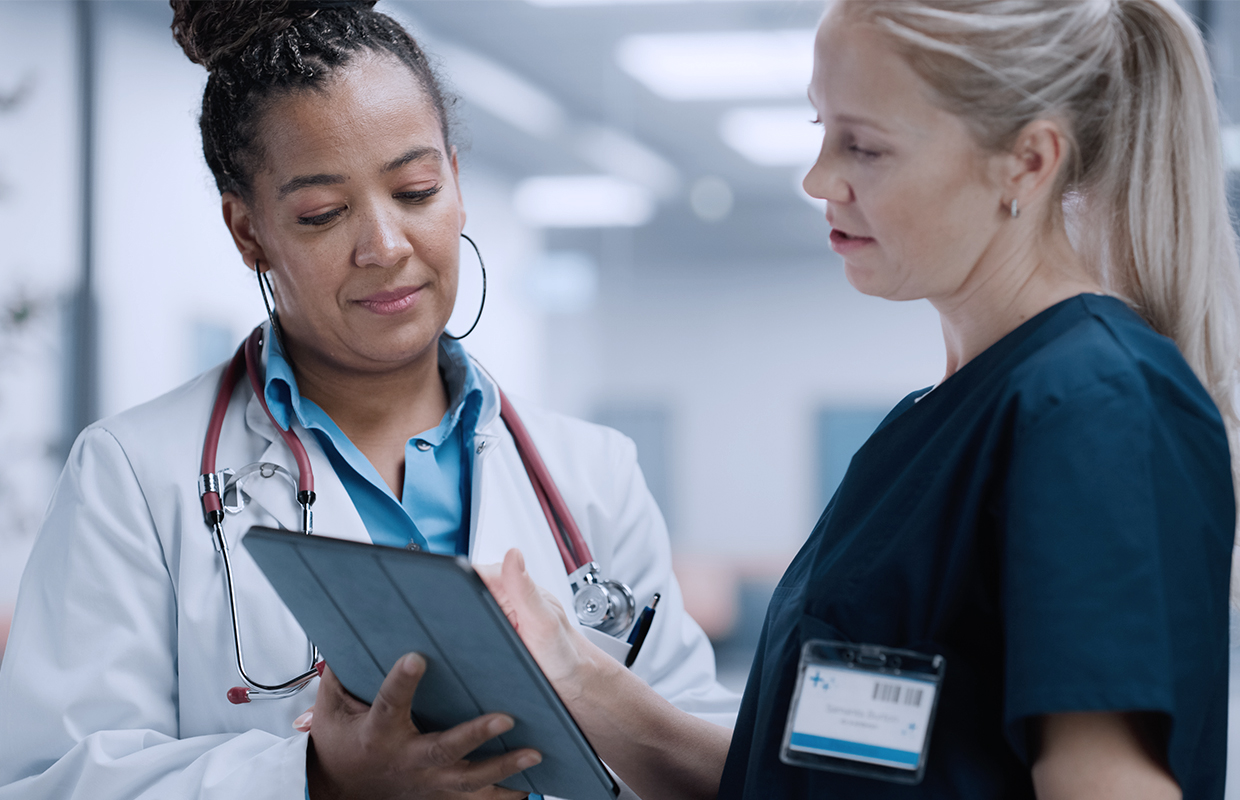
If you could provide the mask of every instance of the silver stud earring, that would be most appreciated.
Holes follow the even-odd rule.
[[[1011,218],[1015,219],[1019,217],[1019,213],[1018,202],[1014,197],[1010,204],[1010,212]]]

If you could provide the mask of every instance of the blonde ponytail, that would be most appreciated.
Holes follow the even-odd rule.
[[[1102,164],[1093,195],[1102,226],[1090,226],[1107,237],[1099,248],[1109,250],[1108,287],[1129,300],[1156,330],[1173,339],[1219,407],[1232,435],[1234,460],[1237,417],[1234,398],[1240,347],[1240,263],[1227,206],[1217,107],[1206,49],[1194,24],[1175,3],[1152,0],[1118,0],[1118,22],[1121,32],[1123,90],[1110,117],[1106,163]]]
[[[838,0],[837,10],[851,19],[870,23],[887,32],[912,68],[934,90],[936,103],[966,122],[982,147],[999,151],[1009,147],[1026,124],[1041,117],[1064,122],[1073,144],[1060,184],[1065,211],[1079,247],[1105,288],[1127,300],[1156,330],[1174,340],[1222,413],[1232,442],[1233,476],[1240,475],[1235,392],[1240,363],[1240,264],[1226,201],[1217,108],[1206,50],[1195,25],[1172,0]]]

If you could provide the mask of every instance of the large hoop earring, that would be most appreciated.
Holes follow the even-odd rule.
[[[471,245],[477,256],[479,262],[482,275],[482,296],[478,313],[469,329],[463,334],[459,336],[455,336],[447,332],[446,327],[442,335],[453,340],[461,340],[470,334],[476,327],[482,315],[485,306],[486,294],[486,278],[485,265],[479,249],[475,242],[467,235],[462,232],[460,236]]]
[[[261,295],[265,306],[274,338],[279,342],[280,347],[287,361],[289,356],[280,325],[274,307],[274,290],[270,284],[269,278],[265,277],[265,272],[262,271],[260,262],[256,260],[254,270],[257,277]]]

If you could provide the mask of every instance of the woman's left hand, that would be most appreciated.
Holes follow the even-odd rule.
[[[732,730],[695,718],[671,705],[622,664],[585,639],[554,596],[537,586],[526,570],[522,554],[516,548],[508,551],[502,564],[476,568],[507,617],[601,758],[641,797],[650,800],[705,800],[717,796]]]
[[[536,585],[526,570],[524,559],[520,551],[514,548],[507,551],[502,565],[480,565],[476,570],[556,691],[572,712],[574,704],[588,693],[590,684],[607,680],[604,674],[621,668],[617,662],[587,640],[570,621],[566,612],[553,595]]]

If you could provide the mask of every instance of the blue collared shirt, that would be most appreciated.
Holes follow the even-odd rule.
[[[353,502],[374,544],[402,547],[414,544],[433,553],[464,554],[468,547],[471,450],[484,395],[475,368],[459,342],[441,337],[439,344],[439,367],[448,392],[449,406],[438,427],[415,436],[406,443],[404,476],[401,499],[397,498],[369,460],[316,403],[299,395],[295,377],[277,338],[273,337],[268,356],[264,393],[274,419],[286,430],[293,414],[303,427],[313,432]]]

